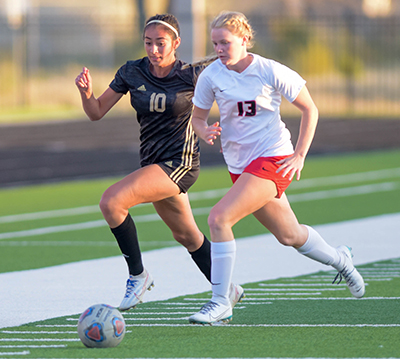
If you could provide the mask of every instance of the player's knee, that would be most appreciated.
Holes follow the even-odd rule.
[[[110,216],[117,210],[118,206],[118,202],[115,197],[109,192],[111,191],[106,190],[103,194],[100,201],[99,206],[102,213],[104,217],[108,217]]]
[[[210,212],[208,219],[208,224],[210,228],[211,231],[217,231],[221,229],[222,228],[226,227],[227,223],[227,221],[226,217],[223,212],[216,211],[214,207]]]

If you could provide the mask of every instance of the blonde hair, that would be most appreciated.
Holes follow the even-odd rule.
[[[224,28],[228,29],[231,33],[237,36],[242,37],[247,36],[248,38],[247,49],[250,49],[253,45],[253,38],[255,33],[245,15],[239,12],[224,11],[214,18],[210,25],[211,29]],[[182,70],[192,66],[200,66],[204,65],[207,66],[219,58],[216,54],[211,54],[200,60],[191,64],[186,64],[182,66]]]
[[[225,28],[235,35],[241,37],[247,36],[248,40],[247,49],[251,48],[253,45],[252,39],[253,39],[255,33],[245,15],[239,12],[228,11],[224,11],[217,15],[211,23],[211,29]]]

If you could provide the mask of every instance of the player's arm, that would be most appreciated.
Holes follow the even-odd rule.
[[[277,171],[278,172],[282,171],[282,175],[283,177],[289,174],[289,178],[293,178],[296,174],[296,179],[299,180],[301,171],[304,165],[305,158],[311,145],[315,132],[318,121],[318,110],[312,99],[308,89],[304,86],[297,97],[292,103],[302,112],[299,134],[294,154],[286,159],[278,162],[281,165]]]
[[[312,99],[308,90],[306,86],[304,86],[297,97],[292,103],[301,111],[302,115],[301,119],[299,135],[296,146],[295,152],[301,156],[305,157],[307,154],[310,147],[315,134],[316,129],[318,121],[318,110]]]
[[[193,128],[196,134],[203,140],[208,144],[213,145],[215,140],[221,133],[221,127],[219,127],[219,122],[215,122],[215,123],[209,126],[207,122],[210,110],[201,109],[195,105],[192,116],[192,122]]]
[[[104,91],[104,93],[98,98],[95,97],[93,93],[92,79],[88,69],[84,67],[82,71],[75,80],[75,83],[81,95],[82,105],[85,112],[91,121],[95,121],[99,120],[119,101],[123,94],[116,92],[110,88]]]

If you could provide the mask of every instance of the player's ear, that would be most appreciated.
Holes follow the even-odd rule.
[[[179,37],[175,40],[174,41],[174,48],[175,50],[179,47],[181,42],[181,38]]]

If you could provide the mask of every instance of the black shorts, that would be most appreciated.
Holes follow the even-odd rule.
[[[157,163],[171,179],[175,183],[177,184],[180,189],[180,193],[186,193],[189,189],[195,182],[199,176],[200,168],[200,161],[194,161],[191,166],[183,165],[181,159],[173,159]]]

